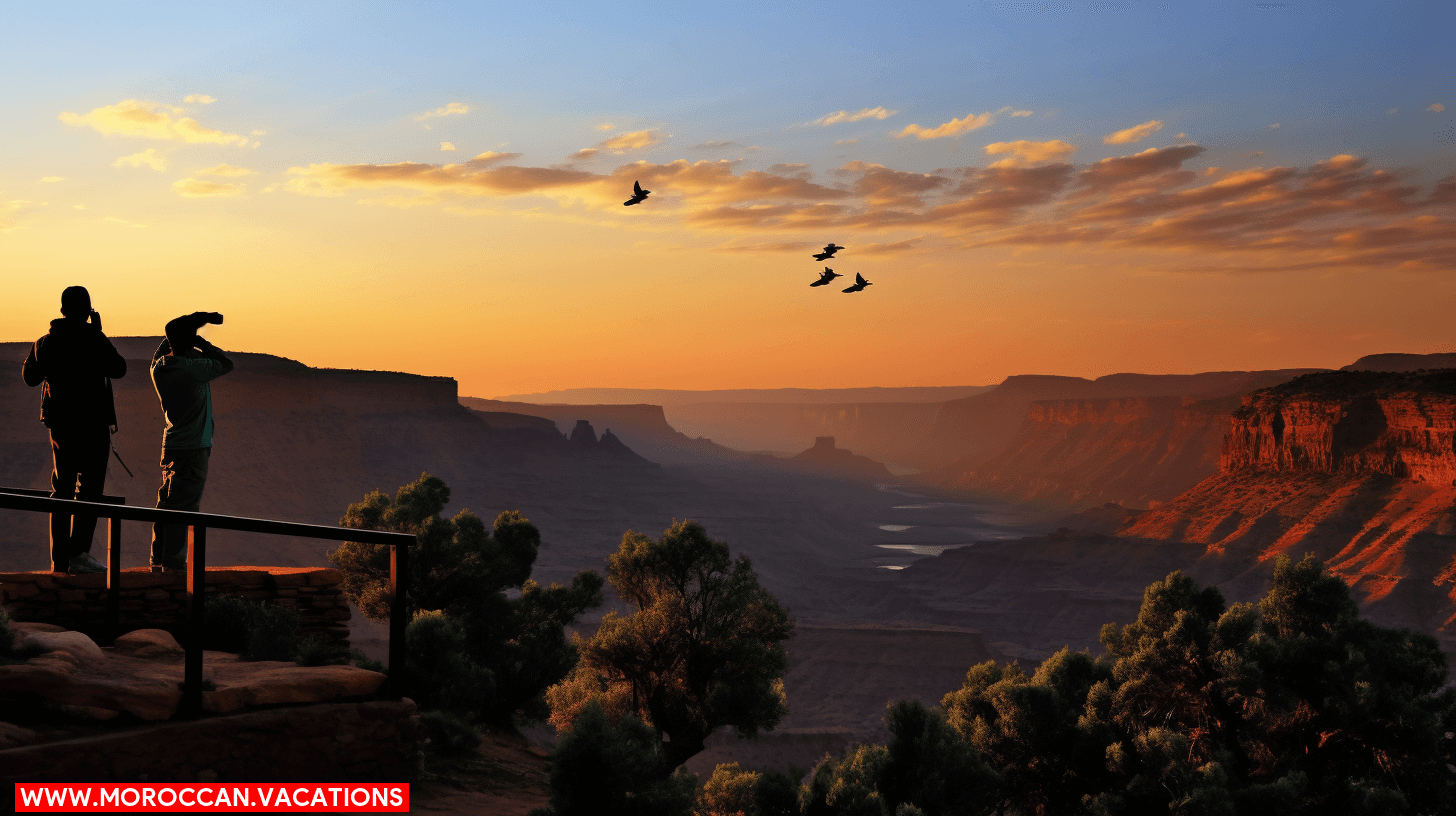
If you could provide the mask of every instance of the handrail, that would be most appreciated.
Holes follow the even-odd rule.
[[[119,634],[120,602],[120,518],[108,518],[106,625],[110,636],[114,637]],[[52,492],[47,490],[0,487],[0,492],[17,495],[48,498],[52,498]],[[125,505],[125,497],[103,495],[98,498],[99,502],[109,505]]]
[[[108,560],[109,610],[116,608],[113,599],[119,586],[120,560],[120,521],[125,519],[187,525],[189,533],[186,581],[189,611],[184,661],[184,679],[181,711],[184,716],[200,716],[202,700],[202,650],[205,591],[206,531],[209,527],[247,532],[365,543],[389,546],[391,557],[390,589],[395,602],[391,604],[388,645],[389,687],[394,696],[402,696],[406,681],[405,647],[406,603],[409,582],[408,553],[416,538],[408,533],[367,530],[107,503],[108,496],[99,502],[51,498],[42,491],[0,487],[0,509],[92,515],[108,518],[110,549]]]

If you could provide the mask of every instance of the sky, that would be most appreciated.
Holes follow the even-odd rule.
[[[1177,373],[1344,365],[1367,353],[1456,351],[1456,5],[1448,2],[1099,2],[543,4],[447,3],[0,3],[0,341],[31,341],[45,331],[66,285],[86,285],[110,335],[157,335],[168,318],[200,309],[226,314],[207,336],[224,349],[272,353],[322,367],[396,370],[457,378],[462,395],[489,396],[564,388],[812,388],[991,384],[1013,374]],[[652,193],[640,206],[623,207],[635,180]],[[810,256],[831,240],[846,248],[824,264]],[[810,288],[826,265],[845,277]],[[845,295],[857,273],[872,285]]]

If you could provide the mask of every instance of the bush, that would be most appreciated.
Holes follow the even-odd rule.
[[[635,716],[627,715],[614,724],[597,704],[588,702],[568,729],[559,732],[551,757],[550,783],[551,806],[535,812],[555,816],[688,816],[695,798],[696,777],[682,770],[668,776],[656,733]]]
[[[300,638],[295,661],[300,666],[344,665],[350,662],[351,654],[340,642],[318,635],[308,635]]]
[[[601,604],[601,577],[591,570],[579,573],[568,586],[542,586],[528,579],[540,545],[540,531],[517,511],[502,512],[490,528],[467,508],[448,520],[440,515],[450,498],[450,488],[440,479],[424,473],[418,481],[400,488],[393,498],[377,491],[349,507],[340,523],[345,527],[412,533],[418,542],[411,552],[411,579],[407,597],[396,600],[389,590],[389,547],[347,541],[328,556],[344,574],[343,593],[371,620],[386,620],[394,603],[404,603],[414,628],[422,612],[447,616],[424,623],[414,634],[420,645],[411,648],[411,696],[424,705],[427,698],[455,711],[468,711],[499,725],[510,727],[519,713],[530,719],[547,716],[542,690],[566,677],[577,661],[576,650],[563,633],[583,612]],[[432,654],[427,643],[448,644],[449,653]],[[519,597],[507,597],[506,590],[519,590]]]
[[[237,653],[243,661],[292,661],[299,654],[301,646],[298,633],[298,617],[293,611],[279,606],[222,595],[207,598],[204,608],[204,649]]]
[[[421,723],[429,734],[428,752],[444,755],[461,755],[471,753],[481,742],[480,734],[472,723],[467,719],[454,713],[438,710],[421,713]]]

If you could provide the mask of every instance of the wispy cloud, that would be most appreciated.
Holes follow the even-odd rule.
[[[222,177],[239,177],[257,174],[256,171],[242,167],[230,165],[223,163],[210,168],[194,170],[197,175],[206,175]]]
[[[24,227],[23,216],[35,207],[33,202],[26,200],[0,201],[0,232],[7,232]]]
[[[184,197],[190,198],[231,197],[241,195],[244,191],[244,185],[214,182],[190,177],[175,181],[171,186],[176,193]]]
[[[452,142],[444,141],[440,143],[440,151],[456,151],[457,148]]]
[[[1427,112],[1432,112],[1439,113],[1445,111],[1445,105],[1439,102],[1435,102],[1426,109]]]
[[[808,124],[815,126],[829,126],[845,122],[855,122],[870,119],[883,120],[897,114],[898,111],[889,110],[881,106],[871,108],[865,108],[852,113],[846,110],[841,110],[821,117]]]
[[[657,129],[624,133],[608,138],[597,146],[602,149],[622,152],[646,148],[658,144],[665,138]]]
[[[39,179],[39,183],[59,183],[65,181],[65,177],[57,176],[46,176]]]
[[[857,138],[852,138],[848,139],[836,140],[835,145],[837,146],[841,146],[857,144],[860,140]]]
[[[732,141],[708,141],[693,146],[688,149],[697,150],[713,150],[739,146],[739,143]]]
[[[145,165],[156,171],[165,171],[168,165],[167,159],[159,154],[151,147],[137,153],[117,158],[112,164],[113,167],[128,167],[138,168]]]
[[[215,98],[205,94],[194,94],[186,96],[183,100],[185,104],[199,104],[206,105],[214,103],[217,101]]]
[[[987,111],[977,115],[968,115],[962,118],[956,118],[932,128],[926,128],[916,124],[910,124],[897,134],[895,138],[902,138],[912,135],[921,140],[930,140],[957,136],[992,124],[997,114]]]
[[[1077,146],[1060,140],[1053,140],[1041,142],[1020,140],[1012,142],[997,142],[986,145],[982,149],[989,155],[1010,154],[1008,158],[994,163],[991,167],[1012,167],[1052,160],[1059,160],[1069,156],[1077,150]]]
[[[183,109],[159,103],[131,99],[96,108],[83,115],[65,111],[57,117],[64,123],[79,127],[90,127],[103,134],[140,137],[187,142],[247,146],[254,143],[246,136],[205,127],[189,117],[172,118],[183,113]]]
[[[1164,127],[1164,122],[1157,120],[1151,120],[1141,124],[1125,129],[1114,132],[1103,138],[1103,144],[1128,144],[1140,142],[1148,136]]]
[[[604,123],[595,127],[600,131],[609,131],[614,129],[615,125],[611,123]]]
[[[1282,127],[1282,123],[1275,122],[1269,125],[1268,128],[1272,130],[1273,129],[1279,129]]]
[[[448,116],[469,114],[470,106],[460,102],[451,102],[446,105],[429,111],[424,112],[413,117],[415,121],[425,121],[429,119]]]

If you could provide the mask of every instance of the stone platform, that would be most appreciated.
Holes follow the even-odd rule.
[[[247,566],[207,568],[206,589],[208,596],[223,594],[263,601],[293,610],[299,615],[300,635],[316,634],[338,641],[347,641],[351,610],[341,591],[342,575],[335,569]],[[0,603],[13,620],[54,624],[107,643],[114,634],[106,624],[106,574],[78,575],[50,572],[0,572]],[[186,580],[183,572],[155,573],[146,568],[123,569],[120,578],[119,633],[144,628],[163,629],[179,637],[185,630]]]

